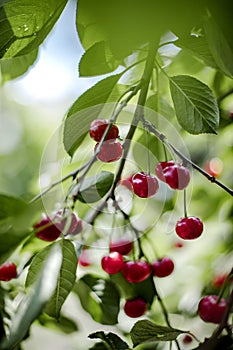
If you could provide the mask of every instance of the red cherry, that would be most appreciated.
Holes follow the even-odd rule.
[[[75,235],[81,232],[83,228],[83,226],[82,221],[78,218],[76,214],[72,212],[71,215],[71,219],[70,226],[68,229],[66,234],[69,235]],[[64,230],[66,224],[66,220],[67,222],[68,218],[62,218],[62,211],[59,211],[56,215],[54,222],[59,221],[56,225],[59,230],[62,231]]]
[[[164,176],[163,172],[166,167],[169,167],[175,165],[175,163],[172,159],[171,161],[162,162],[158,163],[155,169],[155,172],[157,176],[161,181],[166,182],[166,180]]]
[[[173,261],[170,258],[166,257],[162,257],[164,258],[155,261],[151,264],[153,275],[159,277],[164,277],[168,276],[172,273],[174,269],[174,265]]]
[[[147,173],[142,172],[138,172],[133,176],[132,181],[133,189],[135,194],[140,197],[143,198],[148,198],[152,196],[157,193],[159,186],[158,182],[155,176],[146,174]]]
[[[130,317],[135,318],[142,316],[146,311],[147,307],[145,300],[141,298],[136,298],[134,299],[126,300],[124,307],[125,314]]]
[[[105,131],[109,124],[109,123],[107,120],[103,119],[96,119],[91,123],[89,131],[90,136],[96,141],[99,142],[101,139]],[[119,134],[119,131],[117,126],[116,125],[112,125],[105,139],[106,140],[114,139],[118,138]]]
[[[224,274],[222,275],[217,275],[213,277],[212,283],[214,287],[220,289],[224,283],[228,275],[229,274]]]
[[[97,155],[97,159],[103,162],[113,162],[118,160],[122,157],[123,149],[121,143],[114,140],[106,140],[108,141],[104,141],[101,147],[100,151]],[[94,150],[96,151],[97,148],[99,144],[97,143]]]
[[[190,344],[193,340],[193,338],[188,334],[186,334],[183,338],[182,340],[184,344]]]
[[[57,239],[61,234],[61,229],[54,224],[48,216],[46,217],[41,219],[41,221],[34,225],[34,227],[36,230],[36,236],[41,239],[47,241],[53,241]]]
[[[128,282],[133,283],[137,283],[141,282],[150,276],[150,265],[146,262],[142,260],[137,260],[139,261],[129,261],[124,263],[122,269],[122,273],[124,277]]]
[[[7,262],[9,263],[4,263],[4,264],[0,266],[0,281],[10,281],[12,279],[17,277],[17,268],[15,264],[11,262]]]
[[[177,223],[175,228],[177,235],[183,239],[190,240],[198,238],[202,233],[203,231],[203,224],[201,220],[199,218],[190,216],[190,217],[181,218]]]
[[[125,179],[120,180],[119,183],[123,186],[124,186],[130,190],[131,192],[133,189],[132,181],[133,175],[132,175],[130,176]]]
[[[172,189],[181,190],[187,187],[189,183],[190,179],[190,174],[188,169],[183,166],[179,164],[176,164],[172,166],[168,166],[163,170],[163,174],[164,176],[166,181],[165,181]]]
[[[122,256],[120,253],[116,252],[112,252],[108,255],[103,257],[101,261],[101,263],[103,270],[110,274],[114,274],[118,272],[122,269],[124,261]]]
[[[223,297],[218,303],[218,296],[216,295],[209,295],[204,297],[200,300],[198,307],[198,311],[199,315],[203,321],[208,322],[215,323],[217,324],[221,322],[223,316],[227,306],[227,302]]]
[[[126,255],[130,253],[133,247],[133,245],[132,241],[125,239],[121,239],[119,240],[114,242],[110,242],[110,252],[116,251],[117,252],[123,255]]]

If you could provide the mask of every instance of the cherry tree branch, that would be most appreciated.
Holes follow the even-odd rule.
[[[166,136],[159,131],[152,123],[145,119],[145,118],[142,114],[141,119],[143,124],[145,128],[155,135],[162,143],[171,149],[175,154],[179,156],[179,157],[185,164],[189,164],[190,165],[196,170],[209,180],[210,182],[214,183],[232,196],[233,196],[233,190],[231,189],[221,182],[214,177],[209,174],[204,170],[183,154],[172,144],[167,140]]]

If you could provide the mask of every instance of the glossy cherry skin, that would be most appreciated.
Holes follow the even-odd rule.
[[[173,261],[169,258],[167,257],[163,257],[163,258],[156,260],[151,264],[151,267],[153,275],[159,277],[166,277],[170,275],[173,271],[174,269],[174,265]]]
[[[146,312],[147,306],[147,305],[144,299],[140,298],[134,298],[136,299],[132,299],[126,300],[126,302],[124,306],[124,310],[126,315],[132,318],[136,318],[141,316]]]
[[[122,269],[124,262],[123,258],[121,254],[117,252],[111,252],[111,253],[107,255],[102,258],[101,263],[103,270],[107,272],[109,274],[113,274],[117,273]]]
[[[156,194],[158,190],[159,186],[158,181],[155,176],[147,174],[143,172],[138,172],[133,176],[132,180],[133,190],[136,195],[142,198],[148,198]]]
[[[132,251],[133,247],[133,245],[132,241],[125,239],[121,239],[119,240],[114,242],[110,242],[110,252],[116,251],[117,252],[123,255],[127,255],[128,254]]]
[[[0,267],[0,281],[10,281],[12,279],[17,277],[17,268],[15,264],[11,262],[9,262],[2,264]]]
[[[91,123],[89,131],[90,137],[94,139],[95,141],[99,142],[101,139],[105,131],[109,124],[109,123],[107,120],[103,119],[96,119]],[[105,140],[115,139],[119,137],[119,131],[117,126],[113,124],[110,129],[107,135],[106,136]]]
[[[108,141],[104,141],[101,147],[100,152],[96,155],[97,159],[103,162],[113,162],[118,160],[122,157],[123,149],[121,143],[114,140],[106,140]],[[97,143],[94,150],[96,151],[99,144]]]
[[[133,283],[138,283],[143,281],[147,278],[149,277],[151,271],[150,266],[148,263],[142,260],[137,260],[139,261],[129,261],[124,263],[122,269],[122,273],[124,277],[128,282]]]
[[[176,230],[177,235],[183,239],[188,240],[196,239],[197,238],[202,234],[203,230],[203,224],[201,220],[199,218],[190,216],[191,217],[182,218],[177,222],[175,230]]]
[[[61,234],[62,229],[55,224],[54,224],[48,216],[45,216],[47,217],[41,219],[41,221],[34,225],[34,229],[36,230],[36,236],[41,239],[47,241],[53,241],[57,239]]]
[[[155,172],[157,176],[161,181],[166,182],[166,180],[163,173],[165,168],[168,167],[175,165],[175,163],[172,159],[171,161],[167,161],[158,163],[155,169]]]
[[[165,182],[173,189],[177,190],[181,190],[187,187],[189,183],[190,179],[190,174],[188,169],[183,166],[179,164],[174,164],[176,165],[168,166],[163,170],[163,174],[165,179]]]
[[[198,307],[198,311],[199,315],[203,321],[218,324],[221,322],[223,316],[227,306],[227,301],[223,298],[217,303],[218,299],[218,295],[209,295],[204,297],[200,300]]]

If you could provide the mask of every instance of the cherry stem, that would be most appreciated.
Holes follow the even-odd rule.
[[[218,304],[223,296],[224,293],[229,283],[229,282],[233,275],[233,267],[232,269],[228,275],[227,276],[222,286],[217,300],[217,304]]]
[[[196,170],[209,180],[210,182],[214,183],[232,196],[233,196],[233,190],[228,187],[213,176],[212,176],[201,168],[191,160],[188,158],[183,154],[172,144],[167,140],[166,136],[159,131],[152,123],[144,118],[144,116],[141,116],[142,122],[145,128],[147,129],[157,137],[163,144],[172,149],[175,154],[179,156],[179,157],[183,162],[184,164],[188,164],[190,165]]]
[[[156,295],[161,308],[164,316],[164,318],[168,327],[172,328],[172,326],[169,319],[169,315],[165,305],[160,295],[161,294],[159,294],[154,282],[153,277],[151,277],[151,278],[153,282],[153,286],[155,295]],[[175,340],[176,345],[178,350],[182,350],[181,349],[177,340]]]
[[[187,214],[187,199],[186,196],[187,198],[186,193],[186,189],[184,189],[184,216],[186,219],[188,215]]]
[[[146,136],[147,152],[147,164],[148,170],[147,172],[150,176],[150,157],[149,142],[149,133],[150,132],[146,131]]]

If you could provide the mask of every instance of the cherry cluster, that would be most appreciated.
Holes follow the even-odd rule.
[[[131,241],[123,240],[114,243],[110,242],[110,253],[102,257],[101,263],[103,270],[112,276],[112,274],[121,273],[127,282],[135,284],[135,283],[139,283],[147,279],[150,275],[158,277],[164,277],[169,276],[173,272],[174,268],[174,264],[172,260],[168,257],[164,257],[156,260],[151,263],[141,259],[135,260],[131,260],[124,256],[128,254],[132,251],[133,247],[133,243]],[[142,316],[146,312],[147,308],[147,303],[143,298],[139,297],[133,297],[135,298],[126,300],[124,307],[124,310],[127,316],[134,318]]]
[[[113,124],[106,135],[105,139],[98,152],[99,143],[104,135],[105,131],[109,125],[108,121],[104,119],[96,119],[91,123],[89,131],[90,137],[96,141],[97,143],[95,146],[94,150],[97,154],[97,159],[103,162],[113,162],[118,160],[122,157],[123,149],[121,143],[116,140],[119,136],[119,130],[117,126]]]

